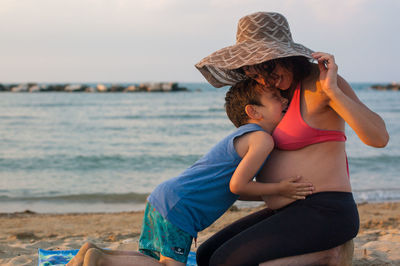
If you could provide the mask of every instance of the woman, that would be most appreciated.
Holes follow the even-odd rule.
[[[222,49],[203,59],[196,66],[209,82],[216,87],[232,84],[242,79],[251,78],[260,83],[275,87],[290,101],[288,109],[282,120],[273,133],[276,148],[267,161],[257,179],[266,182],[278,182],[287,176],[300,175],[315,186],[315,193],[304,200],[298,201],[280,197],[263,197],[273,212],[263,210],[240,220],[215,235],[200,246],[197,253],[198,265],[255,265],[264,262],[270,265],[286,263],[291,265],[316,264],[321,257],[317,255],[346,243],[357,235],[359,224],[357,208],[351,193],[345,149],[345,121],[351,127],[365,144],[375,147],[385,147],[389,137],[383,120],[363,104],[346,81],[336,74],[338,68],[332,55],[320,52],[314,53],[308,48],[293,42],[287,21],[281,14],[259,12],[244,17],[239,20],[236,44]],[[297,255],[312,253],[316,256],[307,257]],[[294,263],[290,262],[289,256],[296,256]],[[309,60],[316,60],[318,64],[312,64]]]

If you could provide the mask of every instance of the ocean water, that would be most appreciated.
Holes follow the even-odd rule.
[[[197,160],[222,138],[234,130],[223,109],[224,97],[227,88],[214,89],[205,83],[188,83],[180,85],[190,88],[189,92],[154,93],[0,93],[0,212],[11,212],[29,210],[37,212],[106,212],[140,210],[144,208],[145,199],[157,184],[177,175]],[[352,85],[360,99],[384,118],[391,138],[387,147],[383,149],[369,148],[361,142],[351,129],[347,129],[347,152],[349,158],[351,181],[357,202],[370,201],[400,201],[400,92],[368,90],[370,83],[353,83]]]

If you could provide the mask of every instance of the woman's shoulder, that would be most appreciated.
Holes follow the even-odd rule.
[[[327,111],[328,107],[329,99],[327,95],[323,91],[321,87],[319,82],[319,78],[320,72],[317,64],[312,64],[312,69],[310,74],[304,79],[302,81],[303,98],[307,107],[311,113],[318,113]]]
[[[311,98],[314,100],[318,97],[322,101],[321,96],[324,96],[320,92],[321,89],[319,85],[319,69],[317,65],[316,64],[312,64],[312,69],[309,75],[302,80],[301,83],[302,88],[304,96],[306,101]]]

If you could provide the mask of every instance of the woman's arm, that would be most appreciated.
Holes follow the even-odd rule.
[[[375,147],[384,147],[388,144],[389,136],[385,124],[382,118],[371,110],[360,101],[348,83],[341,77],[337,75],[337,66],[332,55],[318,52],[313,54],[314,58],[318,60],[318,64],[320,72],[320,76],[317,85],[326,94],[329,99],[328,104],[338,115],[342,117],[355,132],[362,141],[367,145]]]
[[[338,79],[338,86],[340,90],[330,96],[329,106],[337,112],[355,132],[362,141],[367,145],[375,147],[385,147],[389,140],[389,136],[384,121],[379,115],[372,111],[360,101],[348,83],[344,79],[339,76]]]

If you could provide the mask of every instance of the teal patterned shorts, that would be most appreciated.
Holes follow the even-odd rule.
[[[192,236],[171,223],[162,217],[162,215],[153,207],[147,202],[144,214],[141,235],[139,241],[139,251],[144,254],[152,257],[158,260],[160,259],[160,254],[166,257],[168,257],[180,262],[186,263],[188,255],[190,251],[192,240]]]

